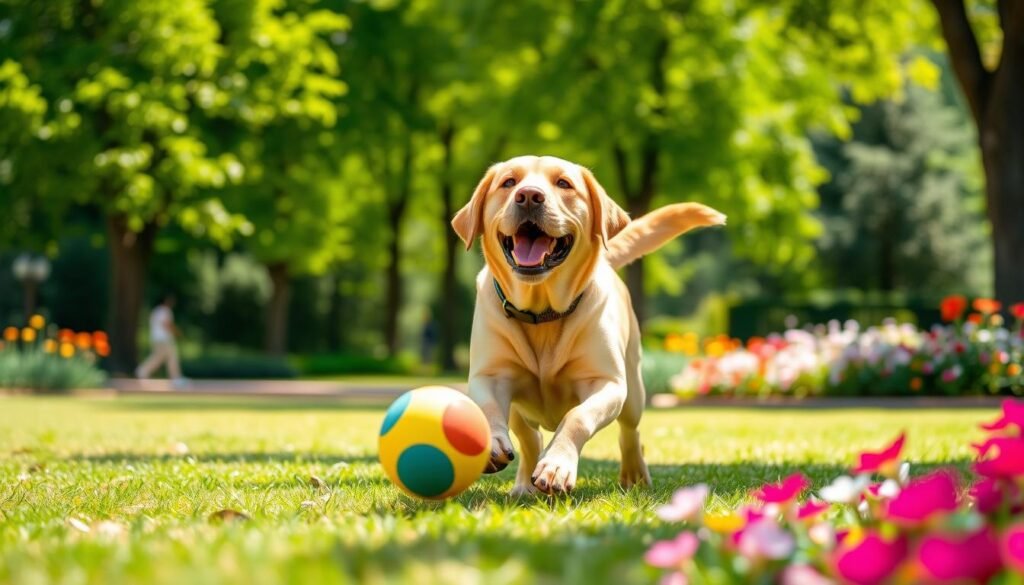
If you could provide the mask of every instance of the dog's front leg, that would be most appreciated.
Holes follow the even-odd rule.
[[[625,381],[597,379],[577,382],[574,386],[581,403],[569,411],[558,426],[552,439],[532,474],[534,485],[542,491],[549,493],[568,492],[575,486],[579,459],[583,446],[593,435],[616,419],[622,410],[626,395]]]
[[[490,427],[492,439],[490,459],[484,473],[496,473],[504,470],[515,457],[514,451],[509,434],[509,420],[513,386],[510,380],[493,376],[475,376],[470,378],[468,392],[470,397],[482,410]]]

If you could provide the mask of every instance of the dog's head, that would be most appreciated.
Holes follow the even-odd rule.
[[[458,212],[451,224],[469,249],[477,235],[482,238],[485,258],[494,272],[508,272],[522,283],[537,284],[562,271],[577,272],[595,260],[601,246],[629,223],[629,217],[608,195],[588,169],[555,157],[521,156],[492,166],[485,174],[467,205]]]

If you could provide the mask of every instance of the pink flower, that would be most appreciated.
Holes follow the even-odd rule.
[[[691,559],[699,547],[699,541],[696,535],[690,532],[683,532],[674,539],[655,542],[645,554],[644,558],[647,563],[652,566],[665,569],[678,568],[685,562]]]
[[[983,514],[991,514],[998,511],[1002,507],[1003,503],[1008,501],[1012,505],[1019,498],[1020,490],[1015,484],[990,477],[986,477],[977,481],[970,489],[970,496],[974,500],[976,509]]]
[[[984,527],[978,531],[967,535],[928,535],[922,539],[918,554],[918,559],[926,574],[937,581],[971,582],[984,583],[1001,569],[1001,560],[996,536],[989,527]]]
[[[688,585],[689,582],[686,576],[680,572],[676,571],[664,575],[659,582],[659,585]]]
[[[853,472],[858,474],[879,472],[885,475],[895,475],[898,469],[899,458],[903,448],[906,438],[905,433],[901,433],[893,443],[881,451],[875,452],[867,451],[860,454],[858,463]]]
[[[951,383],[958,379],[962,371],[959,365],[957,365],[942,371],[941,377],[942,381],[947,383]]]
[[[809,500],[797,510],[797,520],[807,520],[816,518],[829,509],[829,504],[825,502],[821,502],[813,500]]]
[[[1002,414],[1000,418],[988,424],[982,424],[981,428],[990,431],[996,431],[1005,429],[1011,425],[1016,426],[1019,432],[1024,430],[1024,401],[1016,401],[1009,399],[1003,401],[1002,406]]]
[[[1014,478],[1024,476],[1024,438],[1007,438],[992,438],[979,445],[975,446],[979,453],[979,458],[974,467],[978,474],[988,477]],[[994,449],[995,454],[990,456]]]
[[[886,580],[906,557],[908,549],[907,541],[902,537],[891,541],[883,539],[878,533],[870,532],[854,546],[842,546],[835,557],[834,567],[837,574],[845,581],[859,585],[875,585]]]
[[[691,487],[687,487],[677,490],[669,503],[660,507],[656,511],[658,517],[667,522],[686,522],[695,520],[701,515],[709,491],[707,485],[699,484]]]
[[[790,565],[781,573],[781,585],[832,585],[834,582],[820,574],[816,569],[809,565]]]
[[[1014,570],[1020,572],[1024,572],[1024,523],[1019,523],[1008,528],[1004,534],[1002,539],[1001,548],[1002,556],[1005,563]]]
[[[779,560],[789,557],[795,549],[795,538],[791,533],[781,528],[774,520],[762,519],[746,527],[739,538],[738,549],[742,555],[752,560],[763,559]]]
[[[926,375],[930,375],[934,373],[935,367],[934,363],[929,362],[925,362],[922,366],[922,373]]]
[[[808,479],[802,473],[796,473],[789,476],[779,483],[771,484],[766,484],[754,493],[754,496],[765,503],[787,503],[795,499],[806,489],[811,485]]]
[[[921,523],[936,515],[954,511],[957,507],[957,487],[955,479],[950,472],[940,470],[912,481],[894,498],[887,503],[886,510],[886,517],[895,523],[904,525]]]

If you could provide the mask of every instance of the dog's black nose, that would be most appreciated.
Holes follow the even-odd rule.
[[[545,200],[545,194],[540,189],[533,187],[524,187],[515,193],[515,203],[519,206],[528,209],[533,206],[538,206],[543,204]]]

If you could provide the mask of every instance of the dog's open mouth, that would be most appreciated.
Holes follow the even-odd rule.
[[[514,235],[506,235],[499,232],[498,236],[507,261],[514,271],[521,274],[532,275],[540,274],[550,270],[562,263],[568,255],[573,245],[573,236],[569,234],[558,237],[549,235],[533,222],[527,222],[522,223]]]

